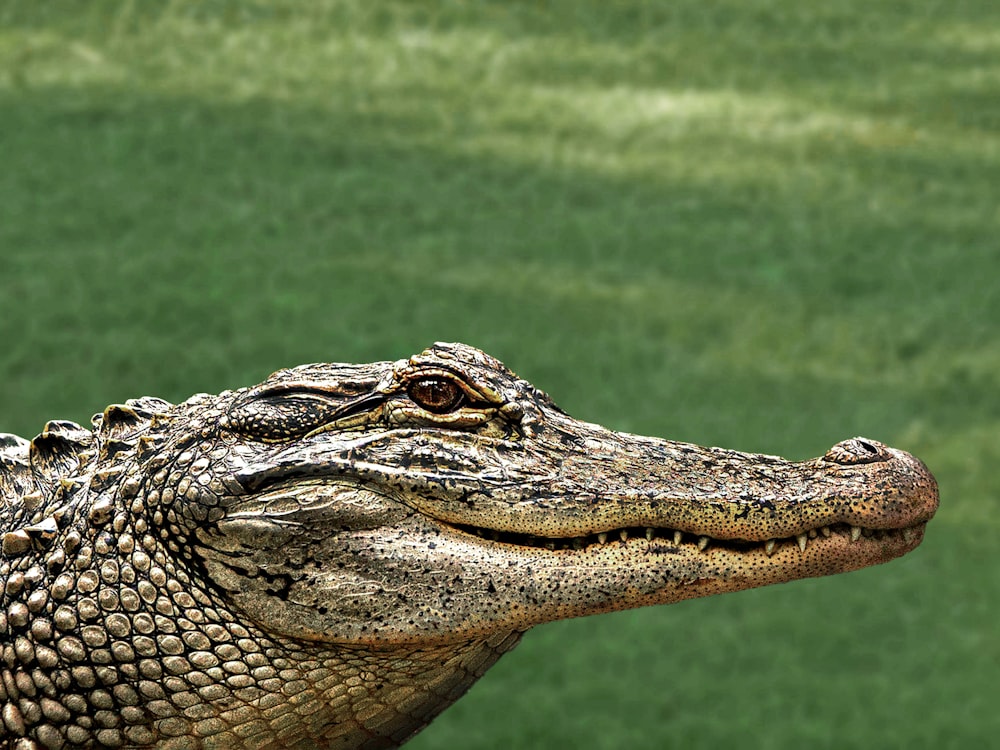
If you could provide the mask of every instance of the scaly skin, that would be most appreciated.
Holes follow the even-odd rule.
[[[95,418],[92,432],[68,422],[51,422],[32,442],[0,435],[0,646],[0,746],[22,749],[79,746],[194,748],[373,748],[399,745],[450,704],[529,628],[545,621],[679,600],[849,570],[889,560],[916,548],[937,505],[937,484],[921,462],[907,454],[861,438],[841,442],[821,458],[802,462],[617,433],[571,419],[541,392],[480,351],[460,344],[440,344],[409,360],[361,365],[312,365],[278,372],[258,387],[193,398],[176,406],[149,397],[110,407]]]

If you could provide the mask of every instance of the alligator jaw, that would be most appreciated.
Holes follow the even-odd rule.
[[[573,512],[580,499],[567,499],[569,529],[563,526],[558,534],[529,533],[500,525],[448,524],[460,532],[496,543],[556,551],[592,553],[594,548],[608,544],[671,545],[678,554],[694,548],[698,553],[721,548],[726,554],[744,556],[762,551],[768,558],[787,545],[805,555],[807,548],[840,549],[839,536],[848,542],[840,556],[869,558],[867,547],[882,550],[887,559],[904,554],[920,544],[926,522],[934,514],[938,501],[937,483],[923,464],[909,454],[861,437],[836,444],[823,458],[797,464],[777,458],[663,442],[672,447],[680,446],[680,453],[699,456],[692,464],[711,465],[714,460],[725,466],[727,477],[740,473],[740,467],[765,459],[772,465],[771,476],[792,478],[788,485],[774,484],[770,489],[779,493],[764,499],[745,493],[738,496],[710,492],[707,497],[676,498],[673,491],[630,498],[628,503],[603,503],[590,498],[587,502],[599,517],[606,518],[605,505],[611,507],[610,522],[594,531],[594,518]],[[831,475],[855,474],[833,491],[821,489]],[[600,463],[584,474],[593,483],[601,485]],[[615,439],[654,443],[652,439],[616,434]],[[812,478],[820,489],[811,488],[808,481],[795,482],[800,475]],[[617,491],[605,486],[595,490],[613,498]],[[559,517],[559,503],[547,503],[553,517]],[[769,510],[754,522],[751,511]],[[726,456],[724,462],[705,454]],[[627,488],[617,492],[629,495]]]
[[[746,556],[762,552],[769,558],[785,546],[796,547],[802,554],[819,544],[823,550],[830,549],[831,539],[844,537],[849,545],[861,545],[849,551],[861,553],[866,546],[877,542],[880,549],[885,549],[885,543],[899,543],[900,551],[892,557],[904,554],[919,545],[927,523],[923,522],[897,529],[873,529],[839,523],[811,529],[791,537],[780,539],[772,538],[764,542],[739,539],[714,539],[708,536],[682,532],[678,529],[660,528],[647,526],[612,529],[585,536],[563,537],[541,537],[470,526],[441,525],[463,534],[478,537],[481,543],[501,545],[515,545],[531,549],[541,549],[559,553],[591,553],[603,545],[623,545],[641,546],[643,539],[647,545],[670,546],[679,554],[696,550],[699,555],[709,550],[725,550],[727,554]]]
[[[895,559],[918,546],[938,501],[937,485],[925,466],[911,455],[859,437],[836,445],[822,458],[796,463],[780,459],[614,434],[618,446],[636,440],[638,449],[697,458],[670,464],[675,486],[658,493],[635,491],[663,468],[630,460],[629,471],[604,466],[592,455],[597,443],[590,442],[589,470],[576,473],[585,478],[577,496],[539,498],[556,533],[525,533],[523,513],[513,517],[515,532],[502,525],[513,516],[490,507],[494,527],[455,523],[449,507],[446,520],[439,505],[418,504],[442,536],[434,544],[443,556],[483,561],[472,574],[503,579],[505,566],[520,569],[521,589],[515,593],[500,588],[495,596],[506,601],[494,610],[493,628],[503,619],[511,626],[674,601],[853,570]],[[746,490],[750,467],[766,465],[770,483],[759,483],[754,489],[772,491],[767,497],[747,492],[724,494],[698,480],[682,479],[683,469],[710,464]],[[630,476],[630,485],[615,487],[608,483],[609,475]],[[487,625],[474,618],[466,626]]]
[[[539,608],[535,615],[544,621],[673,602],[807,578],[846,572],[890,561],[913,550],[923,539],[926,521],[900,529],[869,530],[838,524],[813,534],[806,532],[804,550],[800,537],[778,540],[773,544],[727,540],[711,540],[682,533],[680,545],[670,530],[654,529],[650,540],[647,529],[627,529],[623,540],[621,530],[584,539],[582,548],[575,538],[568,547],[551,549],[552,544],[566,544],[565,540],[532,540],[512,553],[502,536],[496,541],[471,535],[468,530],[453,529],[455,546],[488,547],[492,555],[521,557],[523,570],[530,570],[536,584],[532,592],[574,588],[566,572],[572,570],[592,580],[591,590],[578,599],[571,595],[558,596],[555,608]],[[518,603],[519,617],[530,616],[532,596]],[[602,596],[601,580],[616,581],[610,596]],[[632,571],[628,576],[617,575],[622,570]]]
[[[267,603],[262,591],[233,582],[233,596],[254,618],[283,609],[274,626],[298,638],[381,646],[466,641],[502,632],[521,631],[546,621],[661,603],[853,570],[893,559],[916,547],[937,505],[937,485],[922,463],[908,454],[859,437],[836,445],[824,457],[802,462],[616,433],[573,419],[542,404],[524,437],[511,441],[443,431],[394,430],[374,436],[319,435],[308,452],[308,466],[281,459],[267,463],[284,467],[276,474],[247,474],[256,491],[230,511],[220,528],[239,537],[243,546],[260,546],[268,536],[267,550],[241,556],[272,575],[291,579],[279,605]],[[327,560],[323,567],[304,564],[311,559]],[[210,557],[227,545],[215,541]],[[338,478],[336,473],[351,471],[355,479]],[[293,473],[314,472],[307,481]]]
[[[198,552],[211,576],[250,617],[287,636],[343,644],[382,646],[467,641],[563,618],[683,599],[851,570],[889,560],[915,548],[937,506],[937,484],[922,463],[908,454],[860,437],[843,441],[818,458],[802,462],[621,433],[571,418],[541,392],[480,351],[460,345],[438,345],[407,361],[328,371],[319,365],[278,374],[267,383],[235,398],[221,427],[234,446],[227,456],[238,495],[225,501],[225,519],[200,531]]]

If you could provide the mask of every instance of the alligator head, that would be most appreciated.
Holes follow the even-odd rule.
[[[563,618],[667,602],[859,568],[900,556],[918,545],[937,504],[937,485],[920,460],[863,437],[839,443],[822,457],[803,462],[618,433],[568,417],[543,393],[482,352],[460,344],[439,344],[406,361],[359,366],[315,365],[281,371],[257,387],[223,396],[209,411],[201,404],[193,411],[189,430],[202,436],[188,449],[173,449],[183,485],[173,491],[175,513],[198,520],[197,525],[172,524],[170,545],[197,558],[234,604],[267,630],[302,639],[348,644],[385,645],[463,641]],[[211,479],[223,480],[223,491],[213,490]]]
[[[679,600],[854,569],[896,558],[917,546],[937,506],[937,484],[922,463],[908,454],[860,437],[840,443],[822,457],[802,462],[619,433],[570,418],[541,392],[474,347],[440,343],[409,360],[361,365],[311,365],[280,371],[257,387],[192,398],[176,406],[149,397],[110,407],[94,419],[94,433],[69,422],[51,422],[32,442],[0,435],[0,638],[9,643],[0,666],[1,739],[24,738],[44,746],[180,743],[176,747],[389,747],[403,741],[451,703],[530,627],[545,621]]]

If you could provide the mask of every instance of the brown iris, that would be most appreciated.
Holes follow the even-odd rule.
[[[426,377],[414,380],[407,386],[407,392],[411,400],[427,411],[434,413],[441,414],[452,411],[459,407],[463,400],[464,392],[454,381],[440,377]]]

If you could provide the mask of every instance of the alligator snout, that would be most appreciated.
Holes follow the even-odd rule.
[[[933,516],[938,506],[939,494],[937,482],[925,465],[913,455],[864,437],[855,437],[836,444],[820,459],[828,464],[836,464],[829,469],[842,481],[848,475],[854,476],[854,481],[844,486],[852,489],[838,494],[858,509],[868,505],[868,513],[880,516],[882,523],[889,527],[903,527],[925,522]]]

